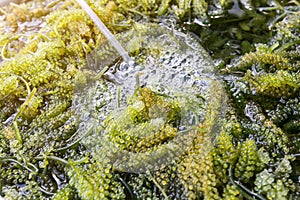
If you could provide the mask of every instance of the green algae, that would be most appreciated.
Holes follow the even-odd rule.
[[[139,52],[135,59],[135,66],[128,66],[124,63],[117,63],[120,67],[113,65],[110,70],[103,74],[104,78],[112,82],[107,84],[109,96],[119,96],[119,102],[107,101],[105,105],[99,101],[106,101],[100,98],[107,91],[92,92],[99,95],[97,104],[93,107],[95,96],[91,100],[86,99],[89,89],[98,89],[93,85],[88,84],[88,88],[79,87],[82,91],[78,93],[83,97],[85,104],[78,104],[80,108],[86,105],[87,110],[85,117],[90,116],[92,121],[97,121],[104,126],[104,131],[97,132],[85,139],[87,148],[92,145],[92,151],[103,152],[111,161],[114,168],[119,171],[140,173],[161,168],[184,153],[197,133],[189,133],[197,130],[198,124],[203,122],[210,126],[218,123],[216,119],[221,110],[221,105],[224,99],[224,92],[218,78],[214,74],[215,68],[207,53],[202,48],[193,37],[179,33],[173,33],[164,28],[153,25],[144,26],[139,25],[135,31],[117,36],[129,52]],[[90,65],[94,64],[101,69],[101,65],[111,60],[117,60],[118,54],[104,44],[89,56],[88,71],[96,67]],[[208,140],[203,144],[208,147],[216,137],[218,130],[216,126]],[[96,107],[99,103],[104,105],[98,109]],[[90,115],[96,110],[99,114]],[[83,111],[81,108],[78,112],[82,115]],[[84,124],[92,124],[87,122],[85,118]],[[194,46],[188,46],[190,41]],[[89,61],[94,57],[94,62]],[[213,129],[211,126],[206,129]],[[110,50],[106,54],[106,49]],[[215,90],[211,91],[212,86]]]
[[[297,199],[299,195],[299,97],[299,16],[299,3],[295,1],[158,1],[87,1],[99,17],[116,35],[136,60],[134,74],[122,74],[127,67],[104,39],[93,23],[73,1],[56,1],[45,3],[34,1],[1,9],[1,82],[0,183],[0,195],[8,199],[148,199],[245,199],[249,198],[268,199]],[[198,67],[193,77],[187,76],[182,81],[172,81],[169,85],[159,84],[157,80],[172,80],[167,74],[181,74],[172,70],[168,66]],[[146,77],[154,68],[159,75],[152,82]],[[215,68],[206,51],[199,45],[199,41],[212,56],[220,69]],[[196,90],[186,86],[194,81],[203,83]],[[166,28],[149,25],[148,20],[157,23],[159,18]],[[187,33],[187,29],[201,37],[198,41]],[[169,57],[163,56],[169,47]],[[205,59],[196,59],[203,54]],[[225,92],[228,99],[223,102]],[[210,60],[202,65],[203,60]],[[180,125],[185,125],[182,132]],[[99,54],[103,56],[99,61]]]

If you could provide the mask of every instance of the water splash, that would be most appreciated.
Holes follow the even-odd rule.
[[[115,36],[131,55],[135,57],[133,66],[122,62],[118,53],[109,43],[104,43],[87,57],[86,79],[76,87],[77,94],[74,98],[74,108],[82,122],[80,128],[83,132],[94,127],[94,132],[83,140],[84,145],[91,150],[93,156],[99,159],[107,159],[116,170],[127,172],[143,173],[149,170],[158,170],[187,152],[199,131],[198,124],[203,123],[208,124],[209,139],[202,144],[207,146],[207,152],[219,130],[218,121],[223,106],[224,92],[221,83],[216,75],[214,64],[208,54],[201,46],[197,40],[188,34],[171,31],[157,25],[149,24],[145,25],[139,25],[137,29]],[[135,109],[139,112],[144,109],[146,104],[136,98],[138,89],[146,88],[163,100],[152,109],[150,118],[141,122],[130,121],[129,109]],[[174,108],[174,101],[180,110],[176,115],[178,122],[171,124],[176,132],[161,142],[146,148],[142,152],[137,152],[130,148],[141,140],[152,141],[154,135],[165,131],[165,127],[170,125],[167,113]],[[129,140],[124,142],[125,146],[120,144],[123,137],[128,136]],[[134,144],[128,147],[126,142]],[[159,105],[172,105],[164,107]],[[102,78],[98,79],[100,73]],[[154,131],[150,131],[152,126]],[[111,132],[117,129],[115,133]]]

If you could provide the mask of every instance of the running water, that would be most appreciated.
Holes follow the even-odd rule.
[[[132,61],[128,54],[121,45],[118,41],[105,25],[99,18],[96,14],[88,5],[84,0],[76,0],[77,2],[82,8],[89,16],[94,22],[102,33],[123,59],[125,63],[131,63]]]

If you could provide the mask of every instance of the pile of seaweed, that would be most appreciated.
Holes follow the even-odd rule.
[[[299,96],[300,20],[300,5],[298,1],[248,0],[214,1],[192,0],[144,0],[140,1],[122,0],[91,0],[87,2],[109,29],[115,34],[131,37],[125,34],[131,31],[140,36],[133,39],[130,55],[136,59],[137,67],[150,66],[154,59],[160,59],[164,66],[189,66],[193,70],[183,75],[185,81],[199,89],[199,93],[183,91],[184,97],[177,91],[173,93],[143,82],[144,74],[137,74],[132,93],[123,101],[116,71],[103,73],[102,68],[90,69],[90,55],[96,56],[95,51],[107,41],[84,11],[72,0],[55,0],[51,1],[29,0],[8,4],[0,8],[0,46],[1,50],[0,69],[0,196],[6,199],[298,199],[300,194],[299,138],[300,102]],[[173,38],[171,45],[182,45],[182,37],[189,49],[193,49],[192,58],[206,56],[208,60],[212,57],[214,63],[208,62],[215,69],[208,72],[201,71],[201,66],[189,56],[183,48],[173,54],[164,54],[166,47],[159,47],[157,42],[144,48],[141,44],[149,31],[145,31],[150,23],[164,26],[167,31],[159,36]],[[115,109],[107,113],[102,109],[111,108],[112,102],[117,102]],[[113,61],[118,68],[126,67],[118,59]],[[159,158],[154,162],[150,159],[153,151]],[[226,107],[226,113],[216,113],[220,107]],[[182,121],[190,122],[190,127],[182,127]],[[125,107],[120,108],[121,102],[127,102]],[[99,48],[104,53],[111,49]],[[194,67],[199,66],[199,77]],[[220,101],[225,94],[226,103]],[[148,42],[157,37],[148,37]],[[178,153],[178,144],[183,146]],[[210,55],[205,54],[202,45]],[[168,158],[161,163],[161,158]]]

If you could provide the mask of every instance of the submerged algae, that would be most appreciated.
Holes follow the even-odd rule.
[[[146,80],[145,74],[140,74],[139,85],[134,74],[130,79],[128,93],[124,90],[119,90],[115,84],[125,83],[121,76],[124,65],[118,64],[118,56],[112,56],[108,63],[101,62],[95,69],[88,69],[87,73],[103,69],[109,63],[115,63],[121,70],[112,68],[104,74],[104,80],[93,81],[81,75],[86,73],[80,70],[84,65],[85,55],[103,41],[103,37],[84,13],[70,1],[55,1],[61,10],[53,12],[45,17],[47,25],[40,34],[21,51],[15,45],[18,40],[1,43],[5,50],[3,66],[12,61],[16,69],[20,69],[18,56],[23,54],[25,70],[30,64],[38,68],[40,62],[36,62],[30,55],[39,49],[40,57],[33,57],[37,60],[47,60],[52,64],[45,68],[43,77],[55,67],[59,73],[49,76],[48,83],[28,76],[24,77],[31,91],[35,91],[33,83],[38,91],[32,94],[30,109],[23,111],[18,120],[13,120],[17,109],[25,106],[24,98],[30,97],[25,83],[16,77],[26,75],[23,70],[16,71],[21,74],[4,73],[2,83],[13,82],[13,93],[8,92],[1,101],[1,122],[11,122],[2,124],[0,138],[0,195],[6,198],[43,199],[147,199],[229,199],[257,198],[262,199],[290,198],[295,199],[299,196],[299,150],[298,129],[299,107],[297,75],[299,62],[299,49],[297,45],[299,40],[299,15],[290,9],[284,14],[286,7],[281,7],[272,1],[229,1],[228,5],[223,1],[210,2],[208,13],[213,27],[201,27],[205,32],[196,32],[207,49],[219,42],[214,36],[222,32],[222,42],[239,53],[233,53],[221,45],[213,53],[224,52],[232,58],[241,53],[256,49],[256,51],[241,59],[247,60],[241,71],[238,66],[225,68],[229,75],[217,76],[226,80],[229,98],[226,122],[213,143],[211,137],[220,130],[220,124],[212,125],[217,113],[208,113],[216,110],[220,97],[208,99],[205,92],[194,100],[177,105],[178,101],[168,88],[163,92],[159,91],[156,83],[152,86]],[[115,32],[129,29],[130,20],[141,20],[141,14],[155,20],[157,5],[173,5],[164,13],[167,21],[179,2],[188,3],[192,1],[156,1],[147,7],[138,6],[140,13],[133,13],[129,6],[122,9],[122,1],[88,1],[108,27]],[[138,158],[130,155],[149,152],[159,146],[166,145],[182,133],[188,138],[188,149],[167,157],[176,159],[169,159],[147,171],[145,164],[118,160],[120,158],[128,158],[152,161],[149,157]],[[131,55],[140,58],[138,67],[152,63],[153,59],[160,55],[158,51],[150,51],[151,47],[140,50],[142,38],[147,38],[144,43],[156,39],[142,35],[133,40]],[[281,71],[296,78],[292,86],[292,90],[285,90],[285,81],[278,83],[279,90],[274,92],[268,84],[261,84],[266,90],[261,90],[259,83],[263,77],[280,75]],[[109,144],[117,144],[110,139],[121,134],[111,131],[124,128],[123,118],[128,112],[135,120],[126,129],[125,136],[129,136],[132,146],[128,147],[123,143],[115,148],[101,146],[105,138]],[[195,123],[195,118],[182,119],[188,110],[200,110],[200,126],[192,126],[193,132],[179,132],[178,123]],[[278,34],[266,45],[255,47],[254,43],[258,41],[252,34],[259,35],[261,31],[269,33],[259,40],[265,42],[273,32],[266,28],[268,17],[275,20],[268,25],[277,30]],[[73,85],[76,76],[78,82],[87,80],[86,98],[73,98]],[[237,43],[236,38],[241,41],[245,38],[252,47],[245,51],[232,45]],[[228,16],[227,10],[238,6],[244,13],[243,17]],[[213,23],[223,19],[236,21],[240,23],[223,23],[230,26],[230,31]],[[185,15],[181,22],[188,24],[198,16],[192,13],[191,21],[187,21],[191,10],[187,3]],[[149,101],[162,112],[146,112],[144,104]],[[210,82],[211,77],[209,73],[202,83],[214,83],[220,88],[219,79],[214,79]],[[120,149],[126,152],[118,158],[116,153],[107,158],[108,153]],[[136,133],[140,130],[151,130],[144,138]],[[267,49],[265,61],[259,56],[263,49]],[[167,35],[178,39],[173,28]],[[147,122],[142,120],[145,116],[155,118]],[[186,76],[183,80],[190,84],[191,77]],[[168,60],[181,57],[171,54]],[[151,139],[158,134],[161,141]],[[137,86],[141,86],[140,90],[144,97],[137,92]],[[209,40],[204,39],[207,34],[213,35]],[[83,90],[78,86],[76,91],[83,94]],[[139,139],[145,139],[146,143],[135,142]],[[186,57],[176,64],[186,63]],[[164,111],[171,114],[158,117]],[[145,58],[141,54],[155,54]],[[179,43],[198,44],[196,41]],[[182,105],[197,105],[189,108]],[[165,131],[151,131],[160,128]],[[267,8],[258,6],[278,6]],[[197,24],[201,24],[201,20],[195,20]],[[152,45],[157,49],[162,45]],[[41,67],[45,67],[45,63],[41,61]],[[202,47],[193,46],[194,50]],[[46,51],[50,56],[43,56]],[[181,99],[188,99],[185,94]],[[71,25],[72,19],[77,23]],[[137,30],[142,33],[143,27]],[[209,146],[212,150],[203,149]],[[110,111],[114,112],[107,118]],[[107,119],[106,125],[102,120]],[[206,88],[205,84],[199,88]],[[146,99],[144,93],[150,97]]]
[[[109,80],[114,82],[102,83],[107,85],[108,96],[115,96],[118,102],[112,101],[106,101],[101,108],[96,108],[104,95],[105,91],[100,91],[97,103],[93,108],[93,102],[85,98],[87,89],[97,89],[93,83],[87,84],[89,88],[80,87],[83,101],[86,105],[78,103],[80,108],[79,113],[83,113],[82,107],[86,106],[87,110],[85,117],[89,115],[92,121],[97,121],[104,126],[103,130],[88,137],[84,143],[87,148],[91,145],[93,150],[107,155],[112,160],[112,164],[115,169],[122,171],[139,173],[154,170],[166,165],[184,153],[197,133],[191,133],[198,130],[197,126],[201,123],[207,124],[208,133],[218,121],[217,117],[221,110],[224,94],[220,81],[216,75],[213,63],[209,56],[193,37],[179,32],[172,32],[156,25],[149,24],[138,27],[139,31],[133,31],[119,35],[124,46],[131,52],[136,53],[134,66],[129,66],[124,63],[117,63],[118,67],[114,65],[103,74],[104,79],[110,76]],[[101,65],[110,60],[118,60],[118,54],[104,44],[101,48],[92,53],[93,65],[100,63],[97,67],[101,69]],[[210,146],[217,135],[217,129],[211,133],[210,140],[205,141],[204,145]],[[90,114],[96,110],[101,114],[99,116]],[[110,49],[109,56],[105,55],[106,49]],[[189,43],[195,45],[190,47]],[[93,96],[92,100],[98,97]],[[87,124],[85,119],[83,124]]]

